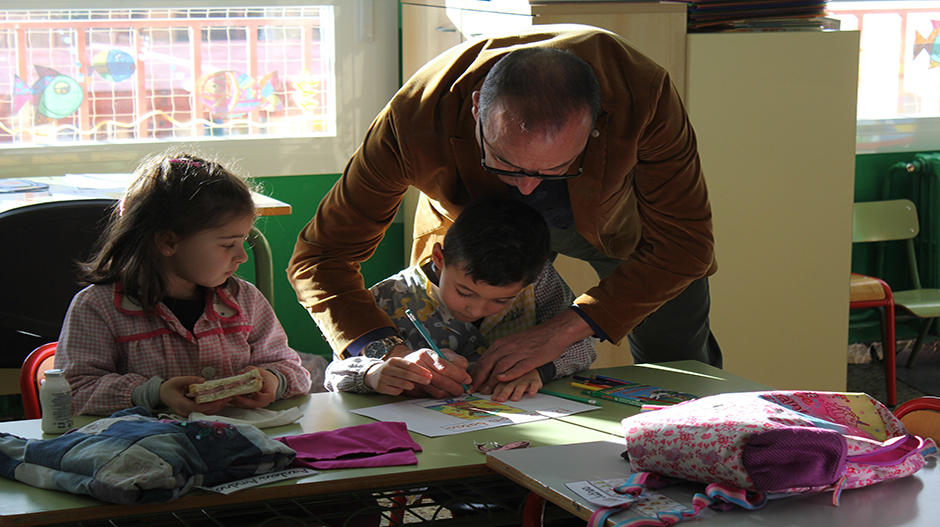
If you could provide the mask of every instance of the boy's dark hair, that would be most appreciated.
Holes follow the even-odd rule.
[[[90,284],[106,284],[122,282],[124,292],[139,301],[146,311],[151,311],[167,292],[164,273],[158,253],[158,236],[169,231],[182,240],[203,231],[215,228],[243,216],[256,214],[249,184],[242,178],[233,174],[217,163],[180,151],[171,151],[144,159],[136,171],[137,176],[114,211],[89,260],[80,264],[80,276]]]
[[[550,235],[547,225],[539,213],[524,203],[505,199],[484,198],[473,201],[462,211],[446,234],[443,244],[444,265],[457,265],[476,281],[481,281],[493,286],[504,286],[523,282],[527,284],[534,282],[550,258]]]

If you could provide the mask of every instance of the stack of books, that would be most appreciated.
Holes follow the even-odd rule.
[[[722,31],[781,31],[838,29],[838,21],[826,17],[827,1],[809,0],[688,0],[688,31],[693,32]]]

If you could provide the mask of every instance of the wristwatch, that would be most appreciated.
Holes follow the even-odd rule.
[[[369,358],[380,359],[384,359],[394,347],[404,344],[404,340],[399,335],[392,335],[371,342],[363,347],[362,350],[361,355]]]

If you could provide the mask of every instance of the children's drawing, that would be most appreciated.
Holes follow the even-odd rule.
[[[929,68],[940,66],[940,43],[937,41],[940,40],[940,21],[936,20],[932,20],[933,30],[927,37],[923,37],[919,32],[915,32],[914,57],[915,59],[921,52],[926,51],[930,59]]]
[[[275,93],[275,82],[277,82],[277,71],[269,73],[257,81],[246,74],[233,71],[221,71],[202,78],[199,83],[199,90],[203,103],[208,107],[211,114],[216,117],[226,118],[245,114],[256,109],[263,110],[280,110],[284,108],[283,101]]]
[[[524,414],[528,411],[474,396],[468,396],[462,398],[438,400],[429,405],[420,404],[425,408],[439,412],[452,417],[467,420],[483,419],[498,415],[511,414]],[[425,401],[418,401],[417,405]]]
[[[40,77],[31,87],[18,77],[14,75],[13,100],[13,113],[16,114],[26,102],[31,102],[40,114],[51,119],[57,119],[66,117],[74,113],[81,105],[84,99],[84,92],[81,85],[74,79],[45,66],[36,65],[35,70]]]
[[[88,70],[89,75],[93,71],[97,73],[106,80],[114,82],[120,82],[131,77],[136,69],[136,65],[132,56],[128,53],[124,51],[116,49],[101,51],[95,54]]]
[[[320,81],[316,79],[306,70],[303,70],[295,77],[293,83],[296,90],[291,93],[291,97],[295,104],[307,111],[312,111],[320,105]]]

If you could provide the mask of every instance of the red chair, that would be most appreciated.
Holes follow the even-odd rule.
[[[44,371],[54,368],[54,356],[58,342],[52,342],[41,346],[32,351],[24,361],[20,371],[20,388],[27,419],[39,419],[42,415],[39,397],[40,384],[44,377]]]
[[[885,373],[887,389],[887,406],[893,406],[897,404],[895,317],[895,305],[891,287],[881,279],[858,274],[852,272],[850,286],[850,309],[857,309],[878,308],[882,315],[882,341],[885,360]]]
[[[931,438],[940,443],[940,397],[924,396],[905,402],[894,411],[895,416],[901,420],[910,433],[926,438]]]

